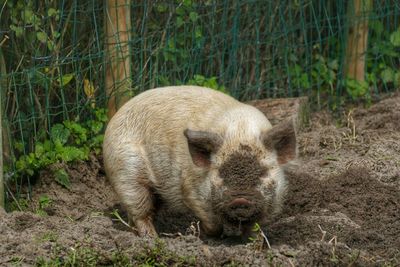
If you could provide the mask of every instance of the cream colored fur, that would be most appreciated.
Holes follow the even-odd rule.
[[[223,190],[223,182],[218,175],[218,168],[235,148],[242,144],[247,144],[257,151],[261,162],[270,170],[267,176],[262,178],[263,183],[260,187],[260,192],[266,192],[265,188],[273,186],[276,188],[272,204],[278,212],[286,186],[283,172],[277,162],[276,153],[265,148],[260,137],[272,127],[266,117],[254,107],[241,103],[222,93],[209,89],[193,86],[178,86],[149,90],[135,97],[125,104],[114,116],[109,123],[105,135],[103,149],[106,174],[114,187],[116,192],[127,209],[131,221],[141,235],[156,235],[152,220],[154,212],[154,191],[172,207],[179,210],[190,209],[199,217],[205,230],[211,233],[216,230],[215,219],[209,198],[213,186]],[[188,142],[183,133],[185,129],[200,130],[215,133],[222,137],[223,143],[217,154],[213,156],[211,165],[209,169],[199,167],[194,164],[188,150]]]

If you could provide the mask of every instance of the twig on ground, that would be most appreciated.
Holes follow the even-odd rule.
[[[264,230],[260,229],[260,233],[261,235],[265,241],[269,249],[271,249],[271,247],[268,239],[266,235],[263,231]]]
[[[160,235],[168,237],[182,237],[183,235],[182,233],[178,232],[176,233],[160,233]]]
[[[130,224],[125,221],[125,219],[124,221],[120,215],[119,216],[118,210],[114,210],[112,213],[112,215],[114,215],[118,220],[119,221],[126,226],[131,229],[135,231],[136,231],[136,228],[133,227],[129,225]]]
[[[327,231],[323,230],[321,226],[318,224],[318,226],[322,234],[321,241],[324,241]]]

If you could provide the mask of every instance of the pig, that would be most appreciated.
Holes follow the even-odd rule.
[[[262,226],[280,211],[287,189],[287,184],[284,173],[284,166],[297,158],[296,135],[293,120],[289,119],[273,127],[264,114],[254,107],[240,102],[226,94],[207,88],[195,86],[171,86],[148,90],[136,96],[121,107],[109,122],[104,136],[103,155],[106,174],[127,212],[130,224],[135,228],[140,236],[157,236],[153,221],[156,212],[155,207],[157,198],[176,211],[191,211],[200,221],[201,231],[210,236],[242,236],[248,234],[256,222]]]

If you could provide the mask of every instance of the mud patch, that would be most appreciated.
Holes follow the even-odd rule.
[[[260,178],[265,174],[267,170],[261,165],[259,159],[249,146],[245,145],[242,145],[240,150],[232,153],[228,158],[221,166],[219,170],[219,174],[222,179],[224,179],[224,183],[229,187],[243,189],[255,186],[261,182]]]
[[[247,243],[238,243],[225,239],[204,237],[196,218],[188,212],[173,213],[162,205],[156,216],[156,226],[160,239],[139,238],[121,221],[126,219],[117,199],[105,177],[99,160],[93,156],[89,162],[65,166],[71,181],[71,188],[67,189],[57,184],[49,171],[43,171],[32,189],[32,199],[27,211],[5,213],[0,209],[0,266],[47,264],[69,264],[73,258],[76,265],[117,266],[134,266],[151,262],[167,265],[188,266],[219,266],[230,265],[265,266],[367,266],[400,265],[400,161],[400,135],[399,131],[400,97],[396,96],[376,104],[369,109],[359,108],[347,111],[339,125],[328,113],[318,113],[313,115],[310,128],[298,134],[301,162],[296,166],[288,167],[289,192],[282,214],[262,230],[272,246],[270,250],[259,233],[254,240]],[[42,213],[39,202],[44,194],[52,201]],[[242,175],[241,169],[234,172]]]
[[[290,188],[290,196],[283,211],[284,217],[271,227],[272,240],[278,243],[296,245],[299,240],[306,240],[311,238],[315,240],[330,240],[343,243],[354,249],[365,250],[377,256],[384,254],[392,258],[399,257],[400,239],[400,193],[397,189],[382,183],[375,179],[364,166],[353,166],[338,176],[333,176],[326,180],[321,181],[306,174],[289,174]]]

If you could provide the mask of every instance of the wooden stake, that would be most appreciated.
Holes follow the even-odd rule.
[[[131,34],[130,1],[124,0],[106,0],[105,17],[105,30],[106,34],[105,38],[106,58],[106,69],[105,86],[108,99],[108,117],[111,118],[119,108],[130,98],[131,86],[131,60],[129,50],[129,42]]]
[[[4,203],[5,198],[4,187],[3,168],[3,141],[2,134],[3,126],[2,128],[3,122],[2,118],[3,104],[3,93],[7,89],[3,86],[4,84],[4,77],[1,77],[0,84],[0,91],[1,89],[0,96],[0,126],[1,124],[0,131],[0,207],[4,207],[5,201]],[[5,74],[5,64],[3,55],[1,49],[0,52],[0,74],[1,76]]]
[[[365,70],[366,56],[368,36],[368,16],[372,8],[372,0],[352,0],[349,1],[347,13],[349,21],[349,28],[347,40],[345,64],[345,77],[359,81],[365,81]]]

